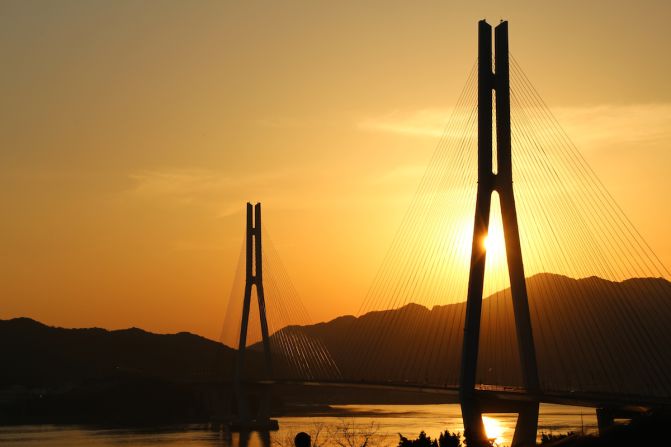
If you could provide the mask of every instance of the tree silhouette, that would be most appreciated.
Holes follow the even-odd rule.
[[[438,443],[440,447],[461,447],[461,433],[452,433],[446,430],[439,435]]]
[[[398,447],[461,447],[461,437],[460,433],[452,433],[446,430],[436,439],[432,439],[423,431],[421,431],[417,439],[411,440],[399,434],[400,439]]]

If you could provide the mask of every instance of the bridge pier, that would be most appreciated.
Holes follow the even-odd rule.
[[[531,402],[525,404],[518,413],[518,417],[511,447],[518,447],[535,446],[538,426],[539,408],[539,402]]]
[[[531,397],[524,400],[507,400],[491,397],[474,395],[472,399],[462,400],[461,404],[465,430],[468,430],[467,438],[470,446],[487,447],[491,446],[482,421],[482,415],[488,413],[516,413],[518,416],[511,447],[530,447],[536,445],[539,409],[539,401]]]
[[[467,440],[469,447],[488,447],[491,445],[487,437],[482,417],[482,412],[479,403],[474,399],[464,399],[462,396],[461,401],[461,405],[462,417],[464,425],[464,435]]]
[[[219,422],[233,432],[257,431],[261,432],[266,431],[274,431],[279,429],[278,421],[272,418],[270,413],[272,396],[271,385],[267,384],[256,384],[252,386],[248,384],[236,384],[235,402],[237,409],[237,414],[229,417]]]
[[[608,407],[607,406],[596,408],[597,424],[599,435],[603,435],[607,431],[615,425],[615,419],[626,419],[630,420],[635,418],[650,411],[650,408],[642,407],[630,406],[626,408],[620,407]]]
[[[614,425],[614,419],[615,421],[614,415],[612,410],[608,408],[596,408],[597,423],[598,429],[600,435],[601,435],[610,428]]]
[[[517,413],[518,416],[512,442],[511,447],[532,447],[536,445],[537,432],[538,426],[539,406],[539,402],[531,402],[527,403],[518,403],[516,409],[512,411],[495,411],[498,413]],[[480,447],[490,447],[491,443],[487,436],[482,418],[484,412],[477,408],[462,404],[462,417],[464,421],[465,431],[465,436],[468,440],[469,446]]]

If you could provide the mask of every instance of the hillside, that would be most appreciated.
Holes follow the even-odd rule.
[[[235,351],[223,345],[193,334],[183,333],[168,335],[152,334],[136,328],[111,331],[97,328],[85,329],[67,329],[47,326],[26,317],[9,320],[0,320],[0,356],[2,363],[0,370],[0,424],[76,423],[80,424],[135,425],[194,422],[207,422],[227,399],[228,386],[221,383],[230,380],[234,365]]]
[[[230,377],[234,360],[235,351],[223,345],[190,333],[163,335],[154,334],[135,328],[111,331],[97,328],[81,329],[67,329],[47,326],[26,317],[9,320],[0,320],[0,356],[3,360],[3,366],[0,370],[0,384],[4,386],[17,385],[29,387],[48,387],[118,377],[142,377],[181,381],[219,380]]]
[[[531,315],[540,375],[546,390],[586,390],[600,392],[616,390],[621,393],[671,394],[669,388],[659,389],[660,384],[668,383],[666,372],[671,369],[671,284],[659,278],[632,279],[622,282],[613,282],[594,277],[575,279],[553,274],[539,274],[527,279]],[[357,318],[349,316],[303,328],[310,336],[319,339],[328,349],[345,377],[378,381],[404,381],[435,384],[454,384],[458,382],[465,302],[428,308],[415,304],[409,304],[395,310],[371,312]],[[478,375],[480,383],[521,385],[510,291],[508,289],[483,299],[481,340]]]

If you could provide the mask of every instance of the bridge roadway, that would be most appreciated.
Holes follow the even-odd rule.
[[[482,404],[485,412],[494,413],[514,412],[521,402],[537,402],[574,406],[612,409],[624,414],[631,413],[642,413],[655,409],[671,410],[671,400],[654,398],[647,396],[617,395],[612,394],[590,393],[576,391],[564,392],[545,392],[538,394],[529,394],[522,388],[485,385],[478,385],[476,395]],[[440,394],[451,397],[454,401],[458,403],[459,391],[458,386],[446,387],[408,383],[376,383],[360,381],[348,381],[344,380],[332,381],[271,380],[262,380],[248,383],[263,385],[286,385],[320,387],[339,387],[351,389],[360,389],[384,391],[395,391]]]

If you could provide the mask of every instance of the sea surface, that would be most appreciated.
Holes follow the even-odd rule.
[[[61,447],[88,446],[92,447],[125,446],[147,447],[152,446],[221,447],[291,447],[296,433],[304,431],[310,434],[315,446],[344,446],[359,447],[367,440],[367,447],[397,446],[400,435],[413,439],[422,431],[434,438],[442,431],[463,432],[459,404],[438,405],[354,405],[336,406],[334,414],[278,418],[280,430],[269,434],[253,433],[247,437],[214,429],[204,425],[173,426],[142,429],[118,429],[52,425],[0,427],[0,445],[10,447]],[[596,431],[596,418],[594,409],[588,408],[543,404],[541,408],[538,433],[562,434],[570,431],[590,433]],[[510,445],[514,430],[516,414],[486,414],[485,424],[488,434],[498,446]]]

